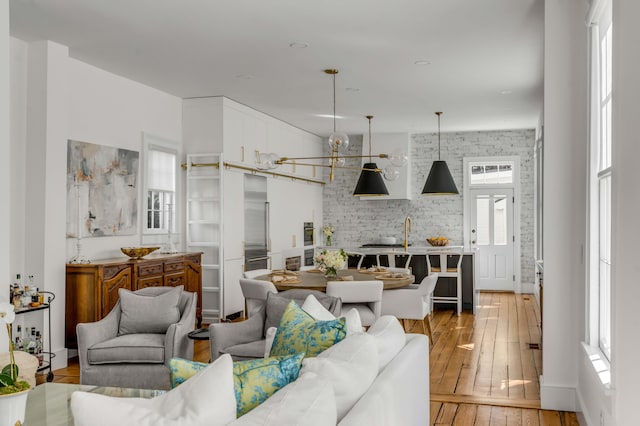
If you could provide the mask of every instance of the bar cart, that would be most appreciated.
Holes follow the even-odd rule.
[[[54,376],[52,369],[52,360],[56,355],[52,352],[51,341],[51,312],[50,310],[51,304],[56,297],[54,293],[47,291],[39,291],[39,293],[46,295],[46,302],[36,307],[22,307],[15,310],[16,315],[32,313],[38,311],[47,311],[48,323],[48,351],[43,350],[42,354],[43,358],[42,365],[39,366],[37,370],[38,373],[49,370],[46,377],[46,382],[53,382]]]

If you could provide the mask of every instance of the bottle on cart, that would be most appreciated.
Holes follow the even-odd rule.
[[[17,325],[17,328],[15,338],[14,349],[20,351],[24,350],[23,349],[22,334],[22,330],[21,325]]]
[[[35,351],[39,364],[40,368],[41,366],[42,368],[44,359],[43,358],[43,347],[42,336],[39,330],[36,333],[36,344]]]

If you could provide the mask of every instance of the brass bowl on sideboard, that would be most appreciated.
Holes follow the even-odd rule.
[[[140,259],[149,254],[161,248],[158,246],[154,247],[121,247],[121,252],[133,259]]]

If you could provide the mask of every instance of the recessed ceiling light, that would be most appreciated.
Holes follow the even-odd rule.
[[[325,118],[334,118],[334,116],[333,114],[315,114],[316,117]],[[337,119],[343,119],[346,117],[337,115],[335,117]]]
[[[304,42],[293,42],[289,44],[289,47],[292,48],[303,49],[308,47],[309,45],[308,43]]]
[[[249,80],[254,78],[254,76],[249,74],[239,74],[234,77],[241,79]]]
[[[345,91],[350,92],[359,92],[360,90],[359,88],[347,87],[345,90]]]
[[[513,93],[512,90],[504,90],[499,93],[502,95],[508,95]]]
[[[431,65],[431,61],[427,60],[418,60],[414,62],[414,65],[418,65],[422,66]]]

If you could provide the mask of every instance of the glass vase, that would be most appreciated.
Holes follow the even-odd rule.
[[[326,246],[331,246],[332,244],[332,237],[331,235],[327,235],[326,238]]]
[[[324,271],[324,277],[328,279],[338,278],[336,277],[338,276],[337,269],[335,268],[326,267]]]

